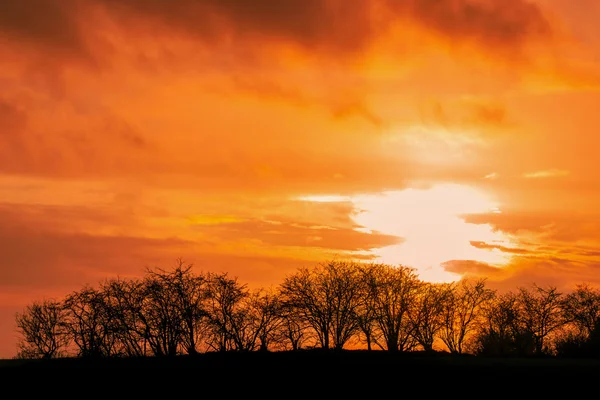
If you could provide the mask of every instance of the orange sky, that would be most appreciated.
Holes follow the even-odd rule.
[[[251,286],[275,285],[298,268],[338,257],[414,266],[426,281],[451,281],[467,274],[487,277],[490,288],[512,289],[533,283],[555,285],[565,291],[582,282],[600,285],[600,164],[598,160],[600,116],[600,4],[595,0],[177,0],[31,0],[0,2],[0,334],[0,359],[16,355],[15,313],[35,300],[62,296],[105,278],[140,276],[146,266],[169,268],[179,256],[202,271],[228,272]]]

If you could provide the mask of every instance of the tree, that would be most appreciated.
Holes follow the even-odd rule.
[[[145,329],[144,335],[152,351],[155,356],[174,356],[180,353],[183,342],[183,328],[184,324],[183,320],[183,316],[180,311],[177,295],[171,275],[171,274],[161,269],[148,269],[143,281],[142,292],[143,303],[141,310],[142,321],[144,321]]]
[[[278,339],[277,333],[284,322],[282,315],[282,309],[281,300],[278,292],[274,289],[267,290],[261,288],[252,292],[248,298],[246,309],[247,309],[248,315],[252,316],[253,330],[256,332],[260,351],[268,351],[270,345]]]
[[[172,271],[156,270],[150,271],[151,276],[157,281],[161,283],[167,299],[169,299],[174,310],[179,316],[181,325],[173,329],[179,328],[180,332],[179,339],[184,352],[191,355],[198,354],[198,342],[203,339],[204,330],[203,328],[207,314],[204,305],[208,295],[207,282],[206,276],[199,274],[193,274],[193,264],[185,264],[182,259],[178,259],[177,264]]]
[[[411,308],[415,306],[420,282],[414,269],[406,266],[392,266],[385,264],[370,264],[366,273],[366,281],[371,310],[376,328],[381,334],[384,343],[376,343],[382,348],[392,352],[413,350],[416,345],[416,341],[413,335],[414,327],[409,316]]]
[[[564,322],[569,324],[575,328],[576,334],[585,339],[591,337],[592,333],[600,322],[600,290],[593,288],[588,284],[581,284],[576,286],[575,290],[565,296],[561,306],[563,314]]]
[[[281,323],[278,328],[274,332],[274,345],[283,350],[291,350],[295,351],[300,349],[312,339],[309,334],[310,328],[305,319],[303,319],[289,303],[286,303],[282,295],[280,293],[280,313]]]
[[[450,293],[448,301],[444,303],[443,318],[443,325],[441,331],[440,337],[451,353],[462,354],[465,352],[465,347],[466,339],[476,330],[483,305],[494,298],[495,292],[485,287],[485,279],[471,280],[473,279],[464,279],[453,285],[453,289]]]
[[[519,287],[518,299],[522,311],[523,321],[527,330],[533,334],[535,342],[535,354],[540,355],[551,351],[546,344],[547,337],[560,328],[564,326],[565,322],[562,311],[563,295],[553,286],[543,287],[533,284],[531,290],[523,287]]]
[[[34,302],[26,307],[24,311],[16,314],[16,325],[21,337],[17,345],[19,350],[18,355],[19,358],[41,358],[48,359],[63,356],[66,349],[70,342],[67,329],[67,316],[63,306],[60,302],[53,300],[44,300],[40,302]]]
[[[79,356],[93,358],[111,356],[116,354],[116,348],[115,321],[110,318],[110,313],[104,298],[104,294],[100,291],[86,285],[85,287],[66,296],[64,303],[64,307],[67,311],[68,319],[68,328],[72,338],[79,350]]]
[[[480,355],[497,356],[527,356],[533,354],[535,350],[535,341],[532,332],[528,330],[523,321],[522,311],[519,305],[518,296],[512,292],[508,292],[496,296],[493,301],[486,302],[482,307],[481,324],[481,328],[476,337],[476,354]]]
[[[332,303],[332,314],[331,335],[334,349],[339,350],[343,349],[345,345],[359,330],[357,315],[363,300],[358,265],[350,262],[337,262],[333,261],[326,264],[322,270],[323,274],[321,275],[323,287],[328,287],[329,291],[330,299]]]
[[[113,324],[113,333],[116,339],[115,346],[119,347],[118,353],[131,357],[138,357],[147,355],[147,333],[150,329],[144,313],[144,283],[137,279],[127,280],[117,278],[104,281],[101,283],[100,288],[104,295],[104,300],[108,310],[110,318]]]
[[[373,350],[373,345],[380,342],[381,332],[377,329],[375,315],[375,298],[372,294],[374,285],[376,284],[376,268],[370,264],[365,264],[360,266],[360,278],[361,284],[360,289],[362,292],[362,300],[357,310],[356,317],[361,339],[366,344],[368,352]]]
[[[236,278],[230,278],[227,273],[218,274],[214,273],[208,273],[206,282],[207,284],[207,294],[205,304],[205,310],[207,314],[208,343],[208,347],[218,351],[241,350],[247,350],[247,343],[245,335],[244,325],[245,321],[242,306],[242,302],[248,295],[248,290],[246,285],[240,284]]]
[[[600,352],[600,290],[591,287],[589,284],[581,284],[576,286],[575,290],[564,297],[562,304],[562,309],[565,326],[565,331],[563,335],[556,340],[555,345],[558,355],[565,356],[597,356]]]
[[[313,331],[321,348],[326,349],[334,348],[341,350],[351,337],[358,331],[359,327],[356,315],[360,306],[362,293],[360,286],[358,264],[333,261],[325,264],[320,264],[311,269],[305,268],[299,268],[296,273],[285,278],[280,287],[285,306],[297,314]]]
[[[435,341],[440,331],[444,325],[443,312],[447,301],[451,299],[452,285],[445,283],[435,283],[423,282],[419,287],[417,295],[414,300],[414,306],[409,314],[412,324],[414,328],[413,335],[416,340],[423,348],[427,352],[432,352]]]

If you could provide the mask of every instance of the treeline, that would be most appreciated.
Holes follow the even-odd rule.
[[[251,289],[226,273],[194,272],[192,265],[179,260],[172,269],[148,268],[142,278],[130,280],[117,278],[104,281],[95,287],[86,286],[60,300],[35,301],[15,316],[19,335],[17,358],[100,357],[133,357],[191,355],[207,352],[291,351],[311,348],[380,350],[392,352],[441,351],[452,353],[510,357],[542,356],[597,357],[600,353],[600,291],[584,284],[577,286],[571,293],[561,293],[554,287],[520,287],[515,292],[499,293],[486,287],[486,279],[466,279],[451,283],[432,283],[421,281],[413,268],[383,264],[331,261],[312,268],[300,268],[276,287]]]

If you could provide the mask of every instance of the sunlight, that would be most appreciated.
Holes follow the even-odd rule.
[[[403,243],[374,250],[379,262],[411,266],[417,269],[421,279],[434,282],[448,282],[457,280],[461,276],[444,270],[440,263],[451,260],[474,260],[498,266],[508,263],[509,259],[507,255],[497,250],[480,249],[472,246],[470,241],[497,242],[507,242],[508,238],[501,233],[493,231],[488,224],[471,224],[464,221],[460,215],[475,213],[500,213],[499,207],[479,191],[464,185],[445,184],[426,189],[410,189],[387,192],[377,195],[364,195],[353,197],[352,200],[359,212],[352,218],[366,229],[405,238]]]

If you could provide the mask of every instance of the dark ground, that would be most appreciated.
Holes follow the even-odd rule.
[[[417,353],[396,355],[381,351],[356,351],[328,352],[314,351],[261,353],[208,353],[193,357],[88,360],[80,359],[32,360],[0,360],[0,380],[5,385],[29,381],[26,385],[19,384],[20,390],[43,391],[44,396],[59,388],[73,388],[74,393],[86,393],[85,397],[107,396],[173,398],[185,395],[233,398],[252,396],[279,398],[320,397],[334,398],[413,397],[437,396],[471,398],[506,396],[513,398],[531,397],[574,398],[579,393],[598,398],[598,384],[600,380],[600,359],[518,358],[488,358],[442,354],[428,355]]]

